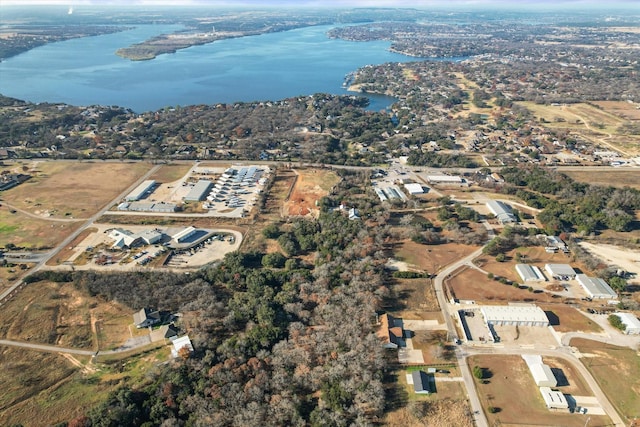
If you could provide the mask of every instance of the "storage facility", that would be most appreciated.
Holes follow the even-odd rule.
[[[583,288],[589,297],[593,299],[617,299],[617,294],[604,280],[600,278],[590,277],[584,274],[578,274],[576,278],[578,282]]]
[[[554,279],[558,279],[565,280],[573,279],[576,277],[576,273],[574,269],[570,265],[566,264],[546,264],[544,268]]]
[[[424,194],[424,189],[422,185],[418,183],[405,183],[404,186],[408,193],[412,195],[415,195]]]
[[[517,304],[505,306],[483,306],[480,310],[484,316],[485,322],[489,325],[500,326],[504,325],[521,326],[530,326],[545,327],[549,326],[549,321],[544,311],[540,308],[534,305],[528,304]]]
[[[517,272],[521,278],[525,282],[540,282],[546,280],[542,273],[538,267],[526,264],[517,264],[515,267]]]
[[[196,228],[192,226],[190,226],[172,236],[172,239],[176,241],[178,243],[182,243],[187,240],[197,232]]]
[[[517,222],[517,218],[513,214],[511,208],[503,202],[491,200],[486,203],[487,207],[490,211],[498,220],[501,224]]]
[[[548,409],[568,409],[569,407],[567,400],[562,392],[553,390],[549,387],[540,387],[540,392],[546,405]]]
[[[460,176],[438,175],[428,175],[427,178],[428,182],[432,184],[463,184],[464,180]]]
[[[137,201],[145,197],[154,188],[156,184],[156,180],[146,180],[135,188],[131,193],[125,197],[125,201]]]
[[[640,322],[636,316],[631,313],[623,312],[614,313],[621,319],[621,322],[625,325],[626,329],[625,328],[625,333],[629,335],[635,335],[640,334]]]
[[[527,364],[537,386],[542,387],[554,387],[557,385],[557,381],[550,367],[542,362],[542,357],[539,355],[521,355]]]
[[[184,201],[191,202],[196,202],[204,200],[209,193],[210,190],[213,185],[213,182],[209,180],[198,180],[198,182],[193,186],[189,192],[183,199]]]

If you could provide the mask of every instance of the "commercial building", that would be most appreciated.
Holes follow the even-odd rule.
[[[424,194],[424,189],[422,185],[418,183],[405,183],[404,186],[406,190],[409,194],[414,195]]]
[[[625,333],[629,335],[635,335],[640,334],[640,322],[636,316],[631,313],[623,312],[615,313],[621,320],[626,329],[625,328]]]
[[[549,275],[555,279],[566,280],[574,279],[576,277],[576,273],[574,269],[570,265],[566,264],[546,264],[544,268],[549,274]]]
[[[136,234],[145,244],[150,245],[154,244],[158,242],[162,239],[163,234],[161,232],[154,230],[146,230]]]
[[[198,230],[194,227],[191,226],[186,228],[172,236],[172,239],[176,241],[178,243],[182,243],[184,242],[194,235],[197,231]]]
[[[188,201],[196,202],[204,200],[208,194],[210,190],[213,185],[213,182],[209,180],[199,180],[191,189],[187,195],[182,199],[185,201],[190,202]]]
[[[540,387],[540,392],[545,403],[548,409],[568,409],[569,407],[568,403],[563,393],[558,391],[553,390],[549,387]]]
[[[577,274],[576,279],[585,291],[590,298],[595,299],[617,299],[617,294],[604,280],[600,278],[590,277],[584,274]]]
[[[510,207],[504,203],[499,201],[491,200],[486,203],[486,206],[501,224],[512,223],[517,222],[517,218],[514,216]]]
[[[139,244],[141,239],[136,235],[129,231],[119,228],[115,228],[110,231],[108,235],[114,242],[111,249],[122,249],[129,248],[138,244]]]
[[[542,357],[539,355],[521,355],[527,364],[537,386],[542,387],[554,387],[557,385],[557,381],[550,367],[542,362]]]
[[[177,205],[170,203],[158,202],[160,203],[150,202],[132,202],[128,203],[123,203],[118,206],[118,209],[122,211],[144,212],[163,213],[174,213],[177,209]]]
[[[146,180],[135,188],[131,193],[125,197],[125,201],[137,201],[145,197],[154,188],[156,184],[156,180]]]
[[[515,267],[517,272],[521,278],[525,282],[540,282],[546,280],[542,273],[538,267],[526,264],[517,264]]]
[[[427,175],[427,181],[432,184],[440,184],[451,185],[462,184],[465,182],[463,178],[459,176],[439,175]]]
[[[544,311],[540,308],[531,304],[515,304],[506,306],[483,306],[480,310],[484,317],[485,321],[488,325],[499,326],[505,325],[520,326],[530,326],[545,327],[549,326],[549,321]]]

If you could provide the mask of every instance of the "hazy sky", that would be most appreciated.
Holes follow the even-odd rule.
[[[590,5],[604,7],[614,4],[632,6],[637,6],[640,13],[640,0],[617,0],[613,2],[604,2],[600,0],[472,0],[261,0],[152,0],[0,0],[0,5],[59,5],[70,6],[93,5],[195,5],[238,6],[313,6],[336,7],[380,6],[389,7],[413,7],[417,8],[432,6],[505,6],[515,7],[519,5],[527,6],[543,5],[577,7]]]

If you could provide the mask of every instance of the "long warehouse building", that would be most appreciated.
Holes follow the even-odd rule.
[[[188,201],[196,202],[204,200],[208,194],[213,185],[213,182],[209,180],[199,180],[191,189],[187,195],[182,200],[190,202]]]
[[[584,274],[576,274],[576,279],[583,288],[589,297],[593,299],[617,299],[617,294],[603,279],[595,277],[589,277]]]
[[[146,180],[138,186],[131,192],[125,197],[126,201],[137,201],[143,198],[154,188],[156,184],[156,180]]]

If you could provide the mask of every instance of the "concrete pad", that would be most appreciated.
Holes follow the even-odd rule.
[[[404,364],[424,364],[424,358],[421,350],[412,350],[401,348],[398,351],[398,357],[399,363]]]
[[[407,384],[412,385],[414,384],[413,379],[413,377],[411,373],[407,373],[406,376],[406,378]]]
[[[403,325],[404,329],[412,331],[428,330],[437,329],[441,324],[436,320],[403,320]]]

